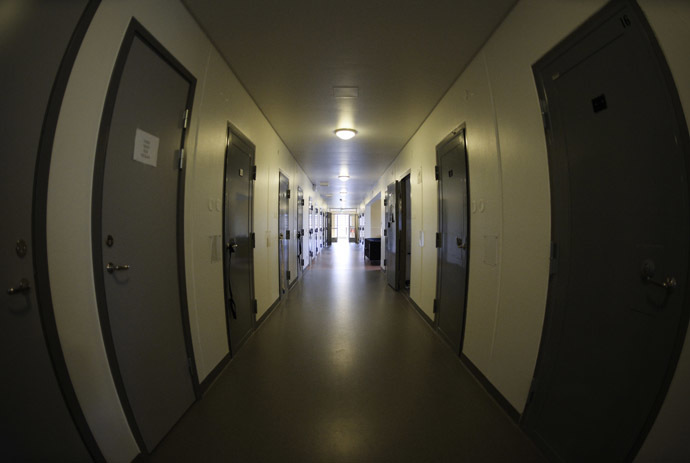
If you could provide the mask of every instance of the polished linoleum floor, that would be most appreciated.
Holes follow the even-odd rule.
[[[361,246],[345,243],[326,248],[275,310],[244,345],[200,401],[195,403],[148,459],[154,462],[511,462],[544,461],[538,450],[461,364],[458,357],[436,336],[403,296],[387,286],[384,273],[376,266],[365,266]]]

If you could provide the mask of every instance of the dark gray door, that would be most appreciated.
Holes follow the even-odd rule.
[[[290,278],[289,271],[289,214],[289,180],[284,174],[279,173],[279,211],[278,229],[279,235],[278,239],[279,245],[279,267],[280,295],[285,294],[289,288],[289,282]]]
[[[399,219],[396,208],[397,204],[397,199],[398,181],[389,184],[386,191],[385,212],[386,225],[385,248],[385,262],[387,281],[390,286],[394,289],[398,290],[398,270],[397,247],[398,243],[397,226]]]
[[[127,402],[131,409],[146,450],[151,451],[193,402],[195,398],[191,369],[192,361],[186,345],[182,290],[184,269],[182,260],[181,213],[180,149],[183,138],[184,116],[192,89],[190,81],[167,62],[138,35],[134,35],[121,74],[109,126],[102,178],[95,177],[95,195],[94,216],[101,224],[96,235],[102,254],[97,261],[105,297],[108,330],[112,337],[116,367],[123,384]]]
[[[47,185],[42,183],[34,188],[38,152],[50,150],[49,134],[56,126],[61,95],[53,94],[60,85],[55,79],[68,77],[72,61],[62,59],[88,1],[24,1],[19,3],[4,2],[2,36],[0,54],[3,70],[0,74],[0,85],[3,90],[0,100],[3,113],[0,134],[3,144],[0,154],[0,200],[4,220],[0,228],[0,274],[3,286],[0,292],[0,410],[0,460],[9,461],[91,461],[90,456],[70,413],[76,412],[82,420],[62,355],[49,298],[39,298],[36,290],[47,293],[47,279],[35,281],[36,263],[42,263],[45,255],[34,247],[33,237],[43,234],[35,228],[45,221],[45,211],[34,209]],[[72,398],[71,410],[66,404],[65,397]],[[32,225],[32,213],[38,213],[37,221]],[[57,379],[56,370],[63,374],[62,382]],[[45,276],[48,270],[45,266],[40,272]],[[39,245],[45,248],[45,240]]]
[[[436,321],[439,331],[457,354],[461,351],[465,319],[469,248],[468,244],[469,233],[467,159],[465,140],[465,133],[462,129],[460,132],[452,135],[449,140],[440,144],[437,148],[439,175],[439,226],[440,234],[437,240],[438,254],[438,262],[436,314]]]
[[[302,275],[304,262],[304,254],[303,250],[304,236],[304,197],[302,188],[298,186],[297,189],[297,232],[296,230],[297,238],[297,265],[298,277]]]
[[[684,121],[675,117],[677,97],[660,55],[652,47],[653,39],[638,8],[618,4],[601,13],[535,65],[535,74],[548,107],[547,130],[552,192],[552,232],[554,247],[546,324],[532,396],[524,417],[528,428],[545,449],[564,461],[630,461],[633,457],[655,415],[675,366],[680,342],[687,328],[687,291],[689,248],[688,159],[681,146],[688,142]]]
[[[252,170],[255,147],[235,127],[229,126],[225,170],[224,217],[224,273],[226,304],[226,314],[231,354],[235,355],[240,347],[252,332],[255,320],[253,308],[253,248],[251,240],[252,226],[252,193],[253,189]]]
[[[410,175],[407,175],[400,183],[400,189],[398,197],[398,214],[400,219],[398,220],[399,258],[399,288],[409,291],[410,284],[411,264],[411,214],[410,191]]]

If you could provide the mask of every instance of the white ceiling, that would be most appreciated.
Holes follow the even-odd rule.
[[[355,0],[344,2],[325,0],[254,0],[250,1],[182,0],[211,39],[331,208],[357,207],[379,178],[514,4],[516,0]],[[333,87],[358,87],[358,98],[341,99],[333,97]],[[332,133],[338,127],[351,127],[360,132],[353,140],[341,141]],[[350,175],[350,181],[341,182],[336,178],[341,172]],[[339,192],[344,185],[348,192],[341,203]],[[318,186],[325,180],[329,187]]]

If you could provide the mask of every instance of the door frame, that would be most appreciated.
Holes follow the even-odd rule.
[[[225,203],[226,197],[228,160],[230,153],[231,136],[237,137],[240,141],[248,146],[251,152],[249,157],[252,170],[254,171],[255,163],[256,146],[234,125],[228,120],[226,132],[226,144],[224,161],[223,180],[222,244],[225,248],[226,239],[225,232],[226,210]],[[249,264],[250,280],[250,307],[251,333],[255,330],[257,325],[256,314],[254,307],[255,300],[254,259],[254,241],[252,237],[254,233],[253,221],[254,215],[253,206],[255,177],[253,172],[249,172],[250,177],[249,181],[250,185],[249,192],[249,215],[248,219],[249,227],[249,237],[253,244],[250,250],[250,260]],[[230,331],[230,322],[227,318],[230,309],[228,306],[227,294],[226,296],[226,326],[228,346],[231,355],[234,355],[231,342]],[[236,351],[246,342],[247,336],[239,345],[235,346]],[[229,278],[225,271],[226,266],[223,265],[224,270],[223,275],[224,280]],[[226,260],[226,253],[223,249],[223,259]]]
[[[549,106],[543,78],[543,71],[549,64],[623,9],[629,8],[649,44],[663,78],[674,112],[679,148],[685,155],[686,178],[690,178],[690,138],[682,105],[671,71],[654,33],[644,13],[635,0],[614,0],[597,11],[580,26],[552,48],[532,66],[538,98]],[[687,333],[690,319],[690,291],[686,291],[678,331],[669,363],[669,367],[662,381],[662,386],[641,430],[628,454],[628,460],[632,461],[643,445],[661,409],[672,381]],[[553,279],[550,274],[548,286],[545,315],[540,342],[540,346],[532,382],[525,407],[520,419],[520,426],[534,439],[529,425],[530,407],[533,403],[532,399],[535,393],[534,387],[551,363],[549,359],[555,353],[546,351],[547,340],[556,333],[555,327],[558,316],[553,285]],[[549,164],[551,201],[553,205],[554,184],[553,167],[554,145],[549,125],[544,132]],[[552,213],[551,234],[551,243],[558,242],[558,237],[554,236],[554,218]],[[688,288],[690,284],[690,275],[685,282],[678,282]],[[690,184],[686,184],[690,197]],[[549,450],[540,444],[542,450]]]
[[[470,243],[471,219],[469,211],[470,199],[470,191],[469,156],[467,152],[466,133],[466,124],[462,123],[454,129],[439,143],[435,146],[436,160],[436,170],[440,169],[441,149],[450,143],[456,138],[462,134],[465,153],[464,157],[466,172],[467,206],[467,235],[466,244],[468,248],[466,264],[467,268],[464,284],[465,288],[461,334],[459,349],[455,354],[460,355],[463,349],[465,336],[467,302],[468,298],[468,288],[470,268]],[[441,333],[439,326],[440,317],[438,303],[440,299],[441,289],[441,271],[442,247],[436,247],[437,253],[437,264],[436,287],[434,306],[434,313],[433,326],[440,335]],[[443,229],[442,201],[443,197],[442,190],[442,176],[437,174],[437,216],[438,220],[437,233],[440,234]],[[447,342],[446,336],[440,336]]]
[[[146,446],[134,416],[120,370],[109,320],[103,273],[102,212],[101,208],[108,138],[118,91],[125,65],[135,38],[139,38],[189,83],[189,89],[187,97],[188,119],[191,119],[196,79],[142,24],[132,17],[122,42],[111,77],[102,114],[97,144],[94,168],[94,180],[92,191],[91,223],[92,229],[92,250],[95,290],[102,335],[108,361],[120,402],[134,438],[142,452],[151,451]],[[196,402],[201,398],[200,386],[194,354],[190,326],[186,285],[184,242],[184,203],[186,168],[179,170],[177,198],[177,239],[179,295],[184,339],[187,355],[190,360],[190,375]],[[183,129],[180,144],[181,148],[185,146],[187,131]]]
[[[72,382],[61,345],[53,305],[48,264],[47,231],[48,187],[53,146],[60,111],[70,76],[80,48],[92,20],[100,6],[101,0],[89,0],[73,32],[59,66],[47,104],[39,140],[34,174],[31,235],[31,244],[33,248],[33,259],[35,294],[42,329],[50,360],[67,408],[83,441],[88,452],[96,462],[103,462],[105,459],[88,424]]]

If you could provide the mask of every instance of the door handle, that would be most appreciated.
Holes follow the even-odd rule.
[[[238,245],[233,239],[233,242],[228,242],[226,246],[226,247],[231,253],[236,251]]]
[[[30,289],[30,285],[29,281],[25,278],[21,278],[19,285],[16,287],[9,288],[7,292],[9,295],[13,295],[29,291]]]
[[[458,248],[466,250],[468,248],[467,243],[463,243],[463,242],[462,238],[458,237],[456,237],[456,241],[457,245]]]
[[[641,271],[641,277],[643,282],[651,284],[665,289],[670,292],[677,287],[677,282],[676,278],[671,276],[667,276],[665,280],[660,282],[653,279],[655,272],[655,263],[650,259],[646,259],[643,263]]]
[[[647,276],[642,279],[646,282],[666,289],[670,291],[677,287],[677,281],[675,277],[667,276],[663,282],[655,281],[651,276]]]
[[[131,267],[127,264],[123,265],[116,265],[111,262],[109,262],[106,266],[106,271],[107,269],[108,273],[112,273],[115,271],[123,271],[127,270]]]

